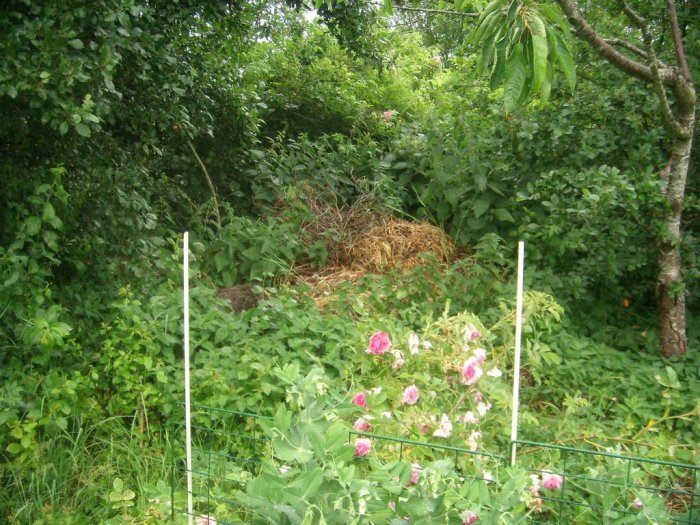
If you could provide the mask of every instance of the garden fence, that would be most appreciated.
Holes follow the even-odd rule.
[[[542,474],[541,466],[546,465],[551,472],[563,476],[562,488],[555,491],[541,491],[542,508],[527,522],[535,524],[598,525],[609,523],[633,523],[638,512],[633,503],[640,492],[659,496],[669,517],[669,523],[684,524],[700,524],[700,490],[698,483],[700,466],[631,456],[604,451],[589,450],[524,440],[510,441],[510,448],[501,454],[355,431],[350,431],[351,437],[370,437],[375,444],[372,452],[383,461],[402,460],[410,461],[411,453],[420,448],[422,456],[451,460],[458,472],[474,472],[473,465],[481,463],[496,472],[509,465],[513,447],[518,446],[517,466],[535,475]],[[219,525],[254,522],[254,512],[235,499],[235,493],[245,489],[246,483],[261,471],[267,442],[258,423],[265,418],[257,414],[192,405],[192,435],[193,521],[198,525],[209,525],[208,516]],[[172,523],[188,523],[185,481],[187,472],[183,447],[174,449]],[[491,483],[478,474],[465,474],[465,481]],[[183,443],[178,438],[184,431],[181,423],[175,434],[174,443]]]

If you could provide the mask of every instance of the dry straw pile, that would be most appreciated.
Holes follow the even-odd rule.
[[[326,304],[334,291],[343,283],[357,281],[361,276],[371,273],[380,273],[391,270],[407,270],[423,263],[422,254],[432,254],[441,264],[448,265],[458,257],[454,243],[441,229],[428,223],[405,220],[373,212],[366,201],[358,200],[353,206],[341,208],[330,206],[307,195],[306,205],[315,219],[304,225],[305,242],[310,245],[322,239],[332,239],[326,267],[318,268],[303,264],[296,267],[291,282],[307,284],[318,306]]]

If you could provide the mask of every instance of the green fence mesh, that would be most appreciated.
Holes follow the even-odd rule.
[[[644,506],[650,516],[655,508],[666,520],[662,523],[700,524],[700,490],[698,483],[700,466],[629,456],[609,451],[588,450],[523,440],[509,444],[517,449],[517,466],[538,476],[548,473],[561,476],[562,481],[560,490],[540,491],[541,509],[529,523],[587,525],[638,523],[639,506]],[[265,418],[257,414],[232,411],[204,406],[192,406],[192,440],[193,516],[195,525],[229,525],[254,521],[254,514],[234,497],[260,471],[268,444],[259,425]],[[423,460],[451,459],[459,473],[474,481],[483,480],[482,474],[487,467],[496,471],[507,464],[510,453],[503,455],[362,432],[351,432],[352,437],[370,437],[374,444],[373,453],[387,461],[396,460],[411,461],[418,456]],[[184,452],[184,426],[180,424],[174,440],[180,444],[174,450],[172,522],[188,523],[186,496],[186,472]],[[547,464],[549,471],[541,470]]]

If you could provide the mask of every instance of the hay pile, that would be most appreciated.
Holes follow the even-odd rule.
[[[432,254],[443,266],[452,263],[458,255],[453,241],[439,228],[425,222],[414,222],[354,209],[332,213],[324,212],[321,216],[328,227],[331,223],[336,242],[332,244],[326,266],[320,269],[307,265],[301,265],[296,268],[290,282],[306,284],[311,290],[311,294],[320,309],[332,299],[333,293],[342,285],[355,282],[364,275],[394,270],[404,271],[425,263],[421,254]],[[321,229],[317,223],[309,228],[312,239],[319,239],[330,230]]]
[[[372,273],[398,268],[408,269],[421,264],[420,253],[429,253],[435,256],[437,260],[444,264],[450,263],[454,258],[456,250],[454,244],[441,229],[428,223],[412,222],[400,219],[390,218],[382,224],[373,226],[366,231],[359,234],[344,246],[344,258],[348,263],[349,267]]]

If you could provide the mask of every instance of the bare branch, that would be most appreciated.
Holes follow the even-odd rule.
[[[425,13],[432,14],[442,14],[452,16],[456,16],[474,18],[478,18],[480,15],[477,13],[464,12],[451,10],[437,9],[423,8],[400,6],[395,5],[393,8],[400,11],[405,11]]]
[[[648,54],[642,49],[627,41],[623,39],[617,38],[606,38],[604,41],[612,46],[617,46],[625,48],[634,53],[645,59],[648,59]]]
[[[680,32],[674,0],[668,0],[668,9],[670,20],[671,32],[673,37],[675,50],[678,63],[682,75],[686,82],[692,85],[693,83],[693,78],[690,72],[685,51]]]

